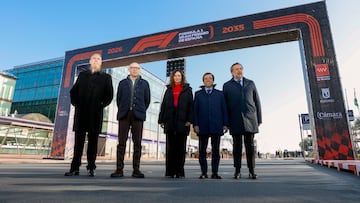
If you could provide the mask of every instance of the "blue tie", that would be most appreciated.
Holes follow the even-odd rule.
[[[211,94],[211,90],[209,89],[207,89],[207,94]]]
[[[242,84],[242,80],[239,80],[238,82],[240,86],[244,86]]]

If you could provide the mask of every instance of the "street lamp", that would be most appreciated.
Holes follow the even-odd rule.
[[[156,159],[159,160],[159,124],[157,124],[157,140],[156,144],[157,142],[156,149]],[[160,102],[159,101],[155,101],[155,102],[152,103],[155,104],[159,104],[160,106]]]

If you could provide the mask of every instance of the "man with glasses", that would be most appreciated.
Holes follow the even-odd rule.
[[[117,95],[117,102],[118,110],[117,117],[119,124],[117,154],[117,169],[110,176],[114,178],[119,177],[123,177],[124,159],[129,130],[131,129],[132,139],[134,144],[133,161],[133,171],[132,176],[136,178],[144,178],[144,174],[140,170],[141,146],[143,127],[143,123],[146,119],[146,111],[150,103],[150,92],[149,83],[140,77],[140,72],[141,66],[135,62],[129,65],[129,74],[127,78],[120,81],[118,86]]]

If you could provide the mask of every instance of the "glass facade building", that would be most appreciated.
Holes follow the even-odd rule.
[[[16,110],[18,114],[39,113],[47,117],[54,123],[56,112],[57,102],[61,79],[64,60],[63,58],[57,58],[48,60],[17,66],[12,69],[5,71],[16,76],[17,78],[11,110],[11,114]],[[163,93],[165,89],[165,82],[160,79],[143,68],[140,75],[149,82],[151,93],[151,103],[147,113],[147,119],[144,123],[143,142],[143,155],[151,157],[163,157],[165,152],[165,136],[162,129],[157,124],[159,111]],[[104,120],[102,132],[99,141],[99,155],[109,155],[116,158],[116,150],[118,129],[116,95],[115,93],[112,103],[104,110]],[[119,67],[117,68],[106,69],[102,70],[112,76],[114,91],[116,93],[119,81],[128,76],[128,67]],[[127,152],[132,154],[131,134],[130,137]],[[83,71],[86,67],[78,67],[78,72]]]
[[[1,116],[5,116],[9,115],[11,111],[11,107],[13,99],[14,92],[16,81],[16,77],[13,75],[9,73],[4,72],[0,72],[0,114]]]
[[[16,76],[17,78],[11,111],[12,113],[16,111],[20,114],[36,113],[40,113],[48,117],[52,121],[54,122],[56,109],[57,101],[61,79],[62,70],[64,62],[64,58],[58,58],[17,66],[12,69],[5,71]]]
[[[47,117],[54,123],[56,113],[57,103],[64,61],[64,58],[58,58],[17,66],[5,72],[15,75],[17,79],[14,91],[13,102],[11,108],[10,114],[16,112],[20,115],[32,113],[39,113]],[[151,93],[151,103],[147,111],[147,118],[144,124],[142,147],[142,152],[144,157],[155,157],[162,158],[165,154],[165,147],[166,139],[162,128],[159,128],[158,121],[158,116],[162,99],[166,86],[165,82],[154,75],[145,69],[141,69],[141,76],[149,82]],[[116,158],[116,151],[118,131],[116,96],[117,88],[120,81],[128,76],[128,67],[117,67],[102,70],[112,76],[114,91],[114,97],[111,104],[104,109],[104,115],[103,126],[99,141],[98,151],[98,155],[103,156],[110,156],[110,158]],[[130,133],[126,152],[131,157],[133,147]],[[196,136],[188,136],[194,139],[188,139],[188,146],[193,148],[197,146]],[[87,65],[83,66],[79,66],[77,72],[87,69]]]
[[[27,114],[20,117],[15,117],[15,115],[9,116],[0,116],[0,154],[15,154],[22,155],[27,154],[47,156],[49,153],[52,140],[54,126],[48,118],[40,114],[33,113],[31,114]]]

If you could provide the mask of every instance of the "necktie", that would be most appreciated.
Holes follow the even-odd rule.
[[[211,94],[211,90],[209,88],[207,91],[207,94]]]
[[[244,86],[242,84],[242,80],[240,80],[238,81],[240,86]]]

